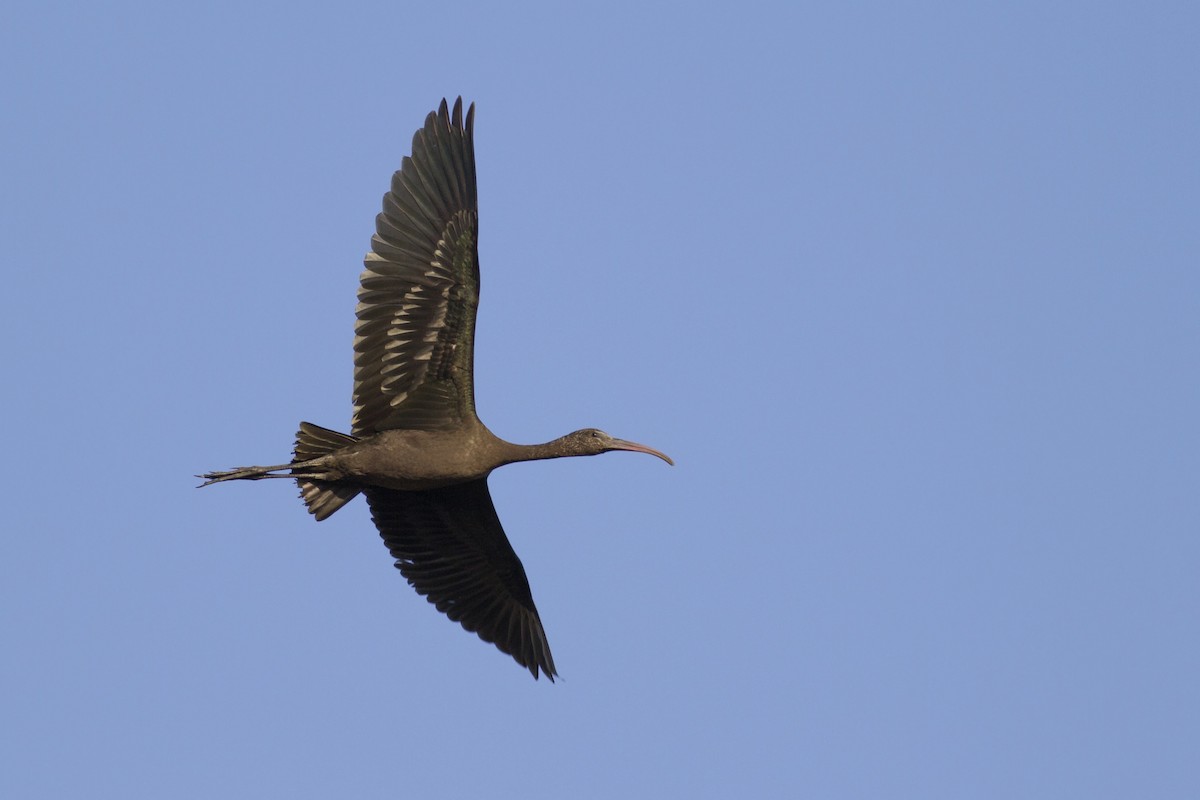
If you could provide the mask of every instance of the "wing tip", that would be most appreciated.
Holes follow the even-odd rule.
[[[447,97],[442,99],[437,110],[427,115],[426,126],[433,122],[443,125],[451,130],[460,131],[468,135],[472,135],[475,109],[475,101],[471,102],[467,105],[465,119],[463,113],[464,99],[460,94],[455,100],[451,110]]]

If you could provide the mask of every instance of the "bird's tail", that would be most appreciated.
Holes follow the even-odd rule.
[[[308,510],[319,521],[326,519],[351,500],[360,492],[354,485],[307,478],[297,478],[302,498]],[[356,441],[356,437],[340,433],[306,422],[301,422],[296,437],[293,463],[306,462],[332,452]]]

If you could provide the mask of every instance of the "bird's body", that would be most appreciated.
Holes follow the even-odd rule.
[[[517,445],[496,437],[475,415],[473,384],[474,327],[479,293],[477,208],[473,143],[473,105],[463,121],[460,97],[451,113],[445,100],[414,137],[413,152],[393,178],[360,281],[355,343],[355,412],[350,436],[301,422],[292,462],[206,473],[204,485],[231,480],[296,479],[309,512],[322,521],[360,493],[365,494],[377,527],[405,577],[443,613],[511,655],[537,677],[540,670],[553,680],[556,671],[522,565],[506,539],[488,492],[486,478],[496,467],[515,462],[628,450],[670,459],[656,449],[614,438],[596,429],[583,429],[543,444]]]
[[[350,481],[404,491],[415,491],[435,488],[485,477],[496,467],[502,464],[503,441],[497,438],[481,424],[451,430],[388,430],[345,446],[319,458],[313,467],[305,468],[306,472],[320,473],[320,479],[328,481]]]

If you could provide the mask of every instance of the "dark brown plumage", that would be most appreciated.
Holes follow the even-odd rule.
[[[477,201],[473,141],[473,104],[463,120],[461,97],[450,111],[445,100],[414,136],[411,157],[405,157],[384,200],[361,278],[356,315],[352,436],[301,422],[291,463],[206,473],[204,486],[228,480],[296,479],[307,509],[323,521],[362,491],[375,523],[399,569],[413,587],[450,618],[507,653],[538,678],[539,670],[552,680],[557,673],[522,564],[506,538],[488,492],[487,477],[497,466],[520,461],[595,454],[615,450],[649,453],[673,464],[662,452],[587,428],[541,445],[516,445],[495,437],[476,416],[473,385],[474,330],[479,293]]]

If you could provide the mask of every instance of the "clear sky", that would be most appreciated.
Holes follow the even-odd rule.
[[[0,30],[0,172],[3,534],[0,538],[0,796],[8,798],[516,798],[1200,798],[1200,101],[1200,12],[1194,3],[602,3],[42,4],[10,5]],[[504,467],[490,481],[500,515],[528,573],[563,681],[534,681],[509,659],[442,618],[397,574],[360,500],[317,525],[285,481],[194,488],[201,471],[287,459],[298,421],[348,429],[354,292],[382,193],[428,111],[458,93],[475,102],[483,286],[476,369],[480,416],[501,437],[534,443],[589,425],[666,450],[678,465],[626,454]]]

